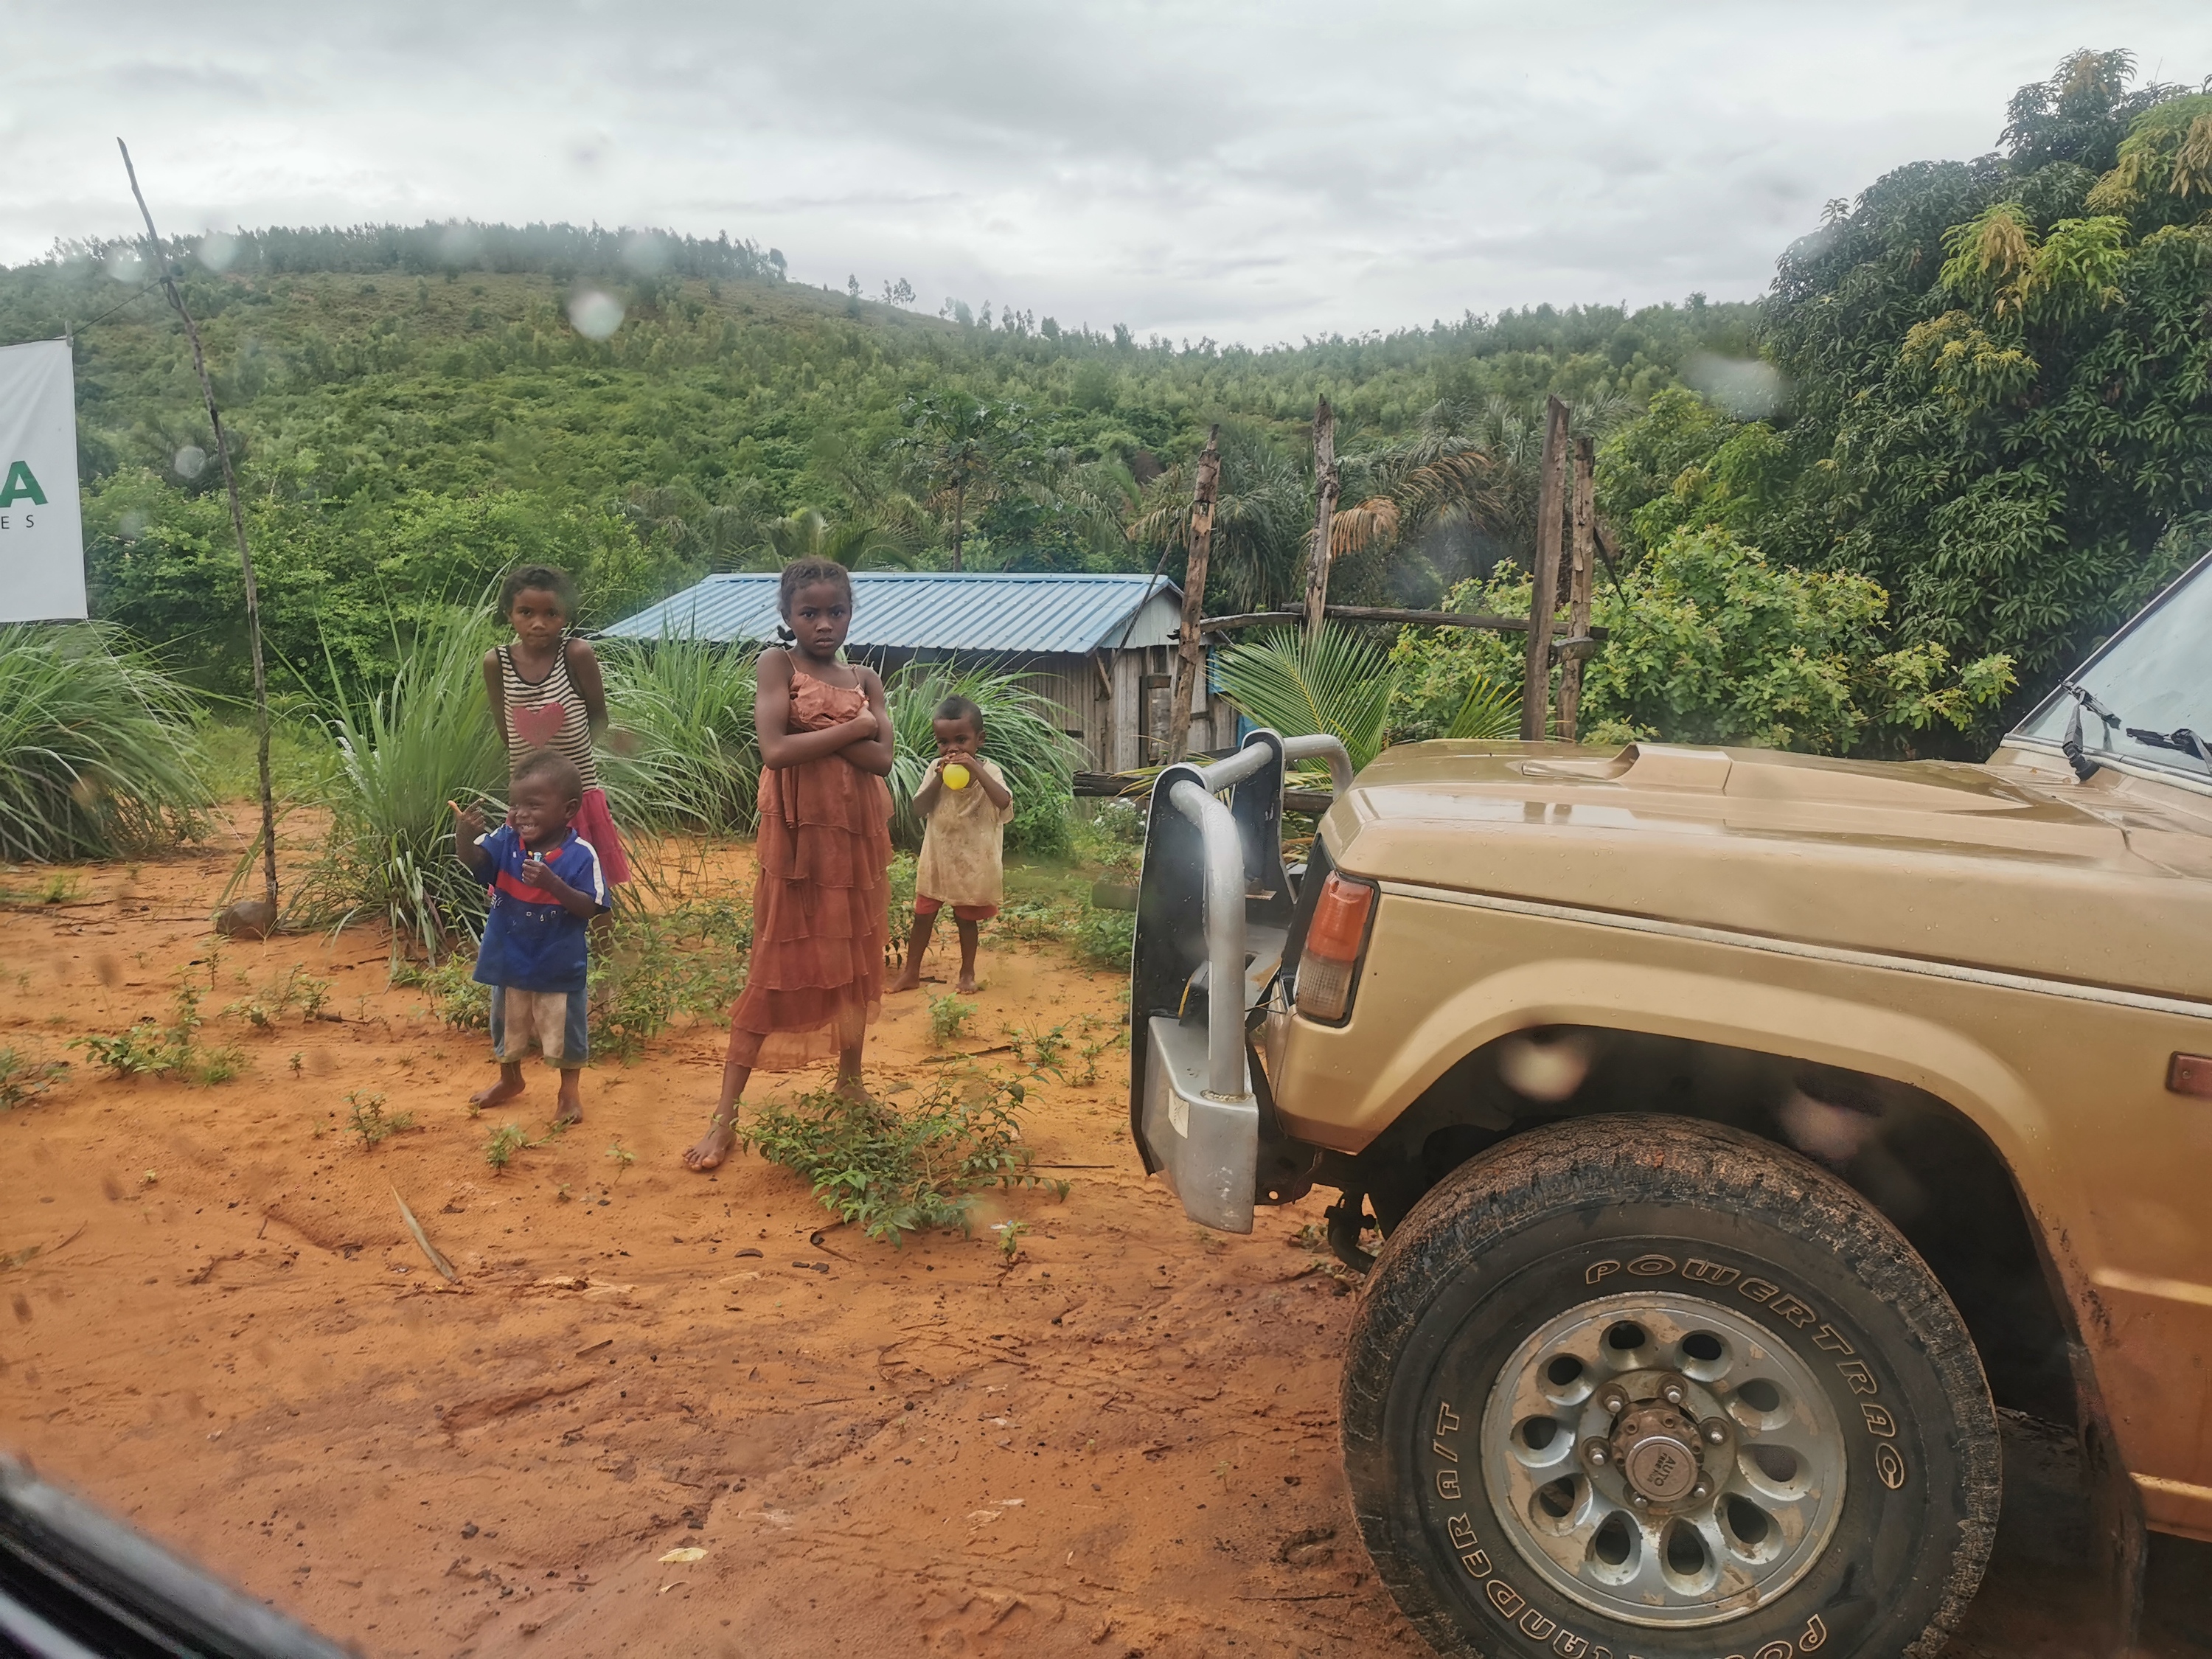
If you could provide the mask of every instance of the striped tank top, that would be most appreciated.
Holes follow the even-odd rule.
[[[522,678],[508,646],[498,647],[509,753],[514,758],[533,748],[551,748],[577,765],[586,788],[599,787],[586,705],[568,675],[565,640],[545,678],[534,683]]]

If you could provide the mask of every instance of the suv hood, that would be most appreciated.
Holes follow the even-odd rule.
[[[1771,750],[1635,744],[1613,753],[1566,745],[1440,742],[1395,746],[1370,766],[1325,818],[1322,834],[1338,867],[1374,878],[1505,896],[2160,994],[2212,1000],[2212,799],[2105,769],[2086,786],[2029,750],[2002,750],[1990,764],[1845,762]]]

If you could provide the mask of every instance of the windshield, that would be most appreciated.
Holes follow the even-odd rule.
[[[2192,731],[2212,747],[2212,555],[2208,555],[2099,651],[2069,683],[2087,692],[2118,723],[2093,708],[2082,710],[2081,726],[2083,752],[2091,758],[2106,756],[2203,777],[2212,770],[2186,741],[2176,746],[2149,741],[2146,736],[2171,739],[2179,730]],[[2015,736],[2061,744],[2079,701],[2062,685],[2016,730]]]

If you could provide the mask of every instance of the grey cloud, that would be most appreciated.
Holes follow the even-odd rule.
[[[17,0],[10,46],[32,70],[11,83],[11,169],[0,178],[0,258],[35,257],[57,237],[116,233],[131,223],[111,135],[128,134],[165,224],[179,227],[431,216],[557,217],[748,236],[783,247],[805,280],[909,278],[927,297],[952,293],[1147,333],[1258,341],[1404,324],[1536,301],[1753,295],[1786,244],[1816,226],[1820,204],[1906,161],[1990,149],[2011,89],[2079,45],[2128,44],[2170,76],[2212,71],[2212,11],[2172,0],[2068,5],[2039,0],[1957,0],[1939,10],[1897,0],[1826,9],[1730,0],[1692,11],[1595,0],[1569,26],[1553,9],[1376,0],[1352,13],[1312,0],[1224,5],[1182,0],[975,0],[957,9],[878,0],[730,4],[655,0],[559,4],[404,0],[353,9],[216,0],[223,52],[207,48],[209,19],[142,0]]]

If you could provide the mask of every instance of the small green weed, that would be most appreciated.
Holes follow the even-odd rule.
[[[532,1145],[526,1132],[518,1124],[508,1123],[494,1131],[486,1143],[483,1154],[485,1162],[495,1171],[503,1172],[519,1152]]]
[[[222,1018],[241,1019],[258,1030],[273,1030],[285,1013],[297,1006],[304,1021],[313,1021],[328,1002],[331,982],[309,974],[301,964],[295,964],[280,977],[272,976],[270,982],[246,999],[231,1003],[222,1010]]]
[[[875,1238],[899,1243],[906,1233],[926,1226],[969,1229],[971,1194],[981,1188],[1045,1185],[1030,1169],[1031,1154],[1020,1138],[1024,1092],[1019,1081],[977,1079],[964,1087],[941,1081],[913,1108],[903,1110],[873,1097],[854,1098],[834,1090],[817,1091],[791,1105],[769,1106],[742,1132],[742,1139],[767,1160],[783,1164],[807,1179],[824,1208]]]
[[[1133,949],[1135,916],[1132,912],[1092,908],[1077,927],[1073,944],[1078,961],[1092,969],[1127,972]]]
[[[385,1109],[386,1097],[380,1091],[349,1091],[343,1097],[350,1109],[347,1130],[359,1137],[363,1151],[369,1150],[393,1134],[415,1127],[411,1113],[386,1114]]]
[[[1065,1022],[1043,1030],[1003,1024],[1001,1031],[1010,1038],[1016,1057],[1037,1073],[1060,1076],[1059,1062],[1069,1044]]]
[[[617,1140],[611,1142],[605,1156],[618,1164],[617,1180],[635,1162],[635,1153],[623,1146]]]
[[[929,1007],[931,1031],[933,1042],[940,1046],[951,1042],[957,1037],[964,1023],[977,1012],[976,1005],[961,1000],[954,994],[948,994],[930,1000]]]
[[[198,1009],[202,993],[188,982],[179,986],[167,1026],[149,1019],[139,1021],[126,1032],[117,1036],[88,1036],[74,1040],[70,1046],[82,1048],[118,1077],[142,1075],[173,1076],[195,1084],[210,1085],[230,1080],[241,1072],[247,1063],[242,1052],[233,1044],[206,1049],[198,1044],[196,1035],[204,1022]]]
[[[289,1056],[288,1064],[292,1073],[295,1078],[303,1074],[304,1064],[304,1051],[295,1051]]]
[[[1014,1220],[997,1224],[994,1230],[999,1233],[998,1249],[1005,1263],[1010,1267],[1019,1259],[1022,1253],[1021,1240],[1030,1231],[1027,1222]]]
[[[19,1054],[12,1048],[0,1048],[0,1111],[22,1105],[52,1085],[64,1068],[64,1062],[38,1063]]]
[[[472,980],[473,961],[453,954],[430,967],[403,962],[391,974],[392,984],[423,989],[429,994],[431,1012],[453,1030],[483,1030],[489,1028],[489,988]]]

